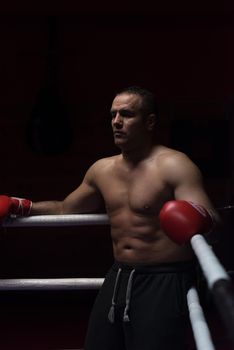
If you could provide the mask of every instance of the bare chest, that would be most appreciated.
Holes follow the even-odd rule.
[[[114,172],[109,177],[108,174],[101,184],[101,190],[106,204],[107,212],[113,212],[126,208],[135,213],[144,214],[157,213],[165,201],[171,198],[171,192],[168,186],[157,169],[145,168],[132,171]]]

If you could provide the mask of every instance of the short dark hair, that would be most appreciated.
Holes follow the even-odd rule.
[[[157,115],[158,113],[158,104],[156,100],[156,98],[154,94],[148,90],[139,86],[131,86],[122,89],[116,93],[116,96],[121,94],[126,93],[138,95],[142,98],[142,112],[145,114],[150,114],[152,113]]]

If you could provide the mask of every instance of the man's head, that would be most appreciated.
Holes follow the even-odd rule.
[[[131,86],[126,88],[122,89],[116,93],[116,96],[124,93],[131,94],[135,95],[139,97],[141,101],[141,106],[140,108],[143,116],[145,117],[150,114],[154,114],[156,116],[158,113],[158,107],[156,99],[154,94],[148,90],[140,87],[138,86]]]
[[[145,142],[149,142],[155,125],[156,117],[158,110],[154,95],[148,90],[135,86],[123,89],[117,93],[113,101],[111,109],[112,125],[116,145],[123,149],[123,146],[126,150],[126,147],[131,148],[138,145],[142,146]]]

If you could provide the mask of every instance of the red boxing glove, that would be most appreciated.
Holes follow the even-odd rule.
[[[9,197],[4,195],[0,195],[0,219],[2,219],[7,216],[11,214],[13,214],[21,216],[26,216],[30,215],[30,213],[32,205],[32,201],[25,199],[13,197]]]
[[[213,226],[213,220],[211,216],[207,210],[203,207],[199,205],[189,202],[182,200],[173,200],[165,203],[161,210],[159,215],[160,223],[162,229],[168,236],[172,240],[177,244],[181,244],[185,243],[189,241],[193,235],[200,233],[206,233],[212,230]]]

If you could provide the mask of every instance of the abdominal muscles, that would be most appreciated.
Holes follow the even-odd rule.
[[[170,240],[160,229],[159,222],[156,216],[151,214],[145,215],[137,214],[130,211],[118,212],[110,215],[111,229],[114,257],[116,261],[132,264],[150,264],[168,262],[183,261],[192,259],[193,255],[191,248],[188,244],[180,246]]]

